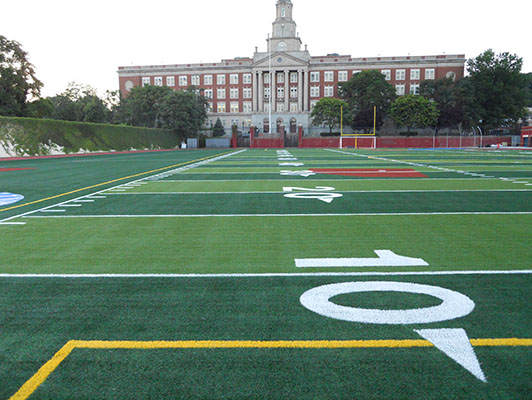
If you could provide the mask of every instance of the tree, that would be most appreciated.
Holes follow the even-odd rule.
[[[154,106],[158,113],[156,123],[156,127],[170,129],[176,132],[180,137],[184,138],[190,135],[195,135],[202,127],[207,117],[207,104],[204,98],[198,95],[193,91],[176,91],[170,90],[160,102]]]
[[[159,110],[161,102],[168,94],[172,93],[172,89],[168,87],[149,86],[143,87],[136,87],[132,89],[127,98],[123,99],[121,105],[124,122],[129,125],[154,128],[160,125]]]
[[[322,98],[315,105],[311,114],[312,124],[318,126],[325,124],[329,127],[331,134],[334,127],[340,126],[342,109],[343,107],[344,119],[345,121],[349,121],[350,117],[349,112],[349,105],[345,102],[339,99],[333,98]]]
[[[514,54],[506,53],[495,54],[493,50],[489,49],[475,58],[468,60],[467,64],[471,86],[476,105],[473,111],[478,122],[483,128],[496,128],[502,126],[514,124],[525,115],[525,107],[530,96],[528,89],[530,83],[525,74],[521,74],[523,59]]]
[[[22,116],[27,102],[32,98],[37,99],[40,95],[40,90],[43,84],[36,78],[34,67],[28,60],[28,54],[22,48],[18,42],[9,40],[0,34],[0,115],[15,116]]]
[[[52,118],[54,114],[55,110],[53,103],[47,98],[43,98],[30,102],[26,104],[24,116],[32,118]]]
[[[434,101],[440,113],[437,123],[437,128],[461,126],[469,122],[466,109],[467,97],[467,90],[465,85],[455,81],[451,78],[444,78],[437,80],[426,80],[420,83],[420,95],[426,99]]]
[[[49,99],[54,104],[54,112],[51,118],[63,120],[83,122],[106,123],[111,122],[111,112],[103,100],[99,98],[95,89],[89,86],[71,82],[63,92]]]
[[[394,87],[387,82],[385,76],[380,72],[376,70],[367,70],[354,75],[350,81],[339,84],[339,93],[341,98],[346,101],[349,105],[352,116],[352,124],[353,129],[362,128],[369,130],[374,126],[374,107],[377,106],[377,127],[382,126],[385,117],[388,112],[390,106],[397,96]]]
[[[217,119],[213,128],[213,137],[220,137],[224,135],[225,134],[225,130],[219,117]]]
[[[406,126],[409,132],[411,128],[424,128],[430,126],[436,126],[438,120],[439,112],[434,103],[420,96],[414,95],[407,95],[398,98],[391,106],[390,111],[391,116],[399,126]]]

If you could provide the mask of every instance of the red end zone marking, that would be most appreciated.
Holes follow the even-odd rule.
[[[33,170],[36,168],[0,168],[0,172],[9,172],[14,171],[29,170]]]
[[[397,178],[427,178],[427,176],[413,169],[362,169],[344,168],[326,169],[320,168],[318,169],[312,169],[313,172],[323,174],[347,176],[362,177]]]

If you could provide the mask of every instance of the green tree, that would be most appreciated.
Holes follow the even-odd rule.
[[[63,92],[49,99],[54,104],[54,112],[52,118],[57,119],[71,121],[85,122],[104,123],[111,122],[111,112],[104,101],[98,97],[95,89],[89,86],[82,85],[72,81]]]
[[[24,116],[32,118],[52,118],[54,114],[55,110],[54,106],[50,99],[46,98],[41,98],[26,104]]]
[[[214,126],[213,127],[213,137],[219,137],[224,136],[225,132],[225,130],[219,117],[217,119]]]
[[[467,125],[469,121],[466,110],[467,98],[467,87],[459,81],[455,81],[451,78],[445,78],[437,80],[426,80],[420,83],[420,95],[426,99],[434,101],[440,113],[437,123],[437,128],[452,127]]]
[[[475,58],[468,60],[467,64],[471,86],[476,105],[470,112],[483,128],[494,128],[502,126],[512,125],[525,115],[525,108],[530,96],[528,91],[530,83],[526,75],[521,73],[523,59],[514,54],[506,53],[495,54],[493,50],[489,49]]]
[[[311,114],[312,122],[313,125],[318,126],[325,125],[329,127],[331,134],[333,129],[334,128],[340,126],[342,109],[343,107],[344,121],[349,121],[350,117],[349,110],[349,105],[345,102],[339,99],[333,98],[322,98],[315,105]]]
[[[411,128],[423,128],[436,126],[439,115],[439,111],[434,103],[420,96],[414,95],[406,95],[399,98],[393,102],[390,108],[390,114],[398,126],[406,126],[409,132]]]
[[[204,98],[193,91],[175,91],[171,90],[158,104],[154,106],[158,111],[157,122],[157,127],[161,128],[170,129],[176,132],[180,137],[184,138],[188,136],[195,135],[201,129],[207,118],[207,104]]]
[[[129,125],[153,128],[158,127],[161,123],[159,115],[161,103],[165,97],[174,91],[168,87],[150,86],[136,87],[132,89],[127,98],[123,99],[121,105],[123,122]]]
[[[368,131],[372,129],[374,124],[374,107],[377,106],[377,127],[382,126],[384,119],[388,112],[390,106],[397,96],[394,87],[387,82],[384,75],[376,70],[367,70],[354,75],[349,82],[339,83],[339,93],[341,98],[346,101],[349,105],[352,117],[352,128],[362,128]]]
[[[15,116],[23,116],[27,102],[32,99],[37,99],[40,95],[40,91],[42,84],[36,77],[34,67],[28,60],[28,55],[22,48],[18,42],[9,40],[0,34],[0,115]]]

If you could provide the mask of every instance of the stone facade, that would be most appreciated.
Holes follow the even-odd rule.
[[[349,55],[330,54],[326,56],[311,56],[306,46],[302,49],[302,42],[297,33],[296,24],[293,19],[293,3],[289,0],[278,0],[276,6],[276,19],[273,23],[272,33],[267,40],[266,52],[259,52],[257,48],[252,58],[239,58],[224,60],[219,63],[198,63],[194,64],[118,67],[120,91],[125,97],[133,87],[148,85],[168,86],[178,90],[194,86],[207,98],[210,108],[208,115],[211,126],[219,117],[226,128],[236,123],[241,129],[254,125],[262,132],[268,132],[271,120],[274,132],[280,124],[285,125],[287,131],[295,132],[297,125],[310,126],[309,116],[314,104],[322,97],[338,97],[338,83],[349,80],[355,74],[364,70],[376,69],[381,71],[399,94],[416,93],[422,80],[447,77],[460,78],[464,76],[465,55],[449,55],[353,58]]]

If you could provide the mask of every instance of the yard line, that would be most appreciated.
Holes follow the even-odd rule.
[[[110,190],[125,185],[121,184],[114,187],[108,188],[101,190],[69,200],[49,206],[10,217],[0,220],[1,223],[13,220],[17,218],[25,217],[40,212],[60,212],[60,210],[48,210],[54,207],[62,206],[69,203],[88,198],[97,198],[97,195],[101,195]],[[42,201],[48,200],[59,197],[104,185],[113,182],[120,181],[126,179],[145,175],[151,172],[153,173],[158,171],[165,170],[172,167],[165,167],[159,169],[122,178],[117,179],[85,188],[79,189],[66,193],[30,203],[24,204],[25,205],[33,204]],[[176,168],[170,171],[180,171],[185,169],[189,169],[225,158],[237,154],[247,151],[244,149],[239,151],[227,153],[206,159],[200,159],[200,161],[194,162],[183,167]],[[146,176],[141,178],[127,183],[143,182],[149,179],[152,179],[162,174],[159,173],[154,175]],[[182,165],[183,163],[175,165]],[[4,209],[4,211],[9,209]]]
[[[444,192],[451,192],[449,193],[458,192],[530,192],[532,189],[451,189],[447,190],[443,189],[425,190],[407,190],[399,189],[397,190],[334,190],[334,193],[421,193]],[[117,192],[110,192],[107,194],[120,196],[127,195],[205,195],[228,194],[232,195],[237,194],[283,194],[288,193],[283,191],[258,191],[216,192],[212,191],[210,192],[125,192],[121,193]]]
[[[101,274],[0,274],[0,278],[59,278],[63,279],[118,278],[240,278],[283,277],[327,277],[360,276],[437,276],[460,275],[517,275],[521,274],[526,275],[532,274],[532,270],[464,270],[460,271],[413,271],[391,272],[315,272],[301,273],[297,272],[291,273],[238,273],[208,274],[124,274],[117,273]]]
[[[54,216],[32,215],[23,216],[26,218],[113,218],[214,218],[255,217],[313,217],[362,216],[428,216],[451,215],[532,215],[532,211],[528,212],[452,212],[404,213],[327,213],[319,214],[313,213],[303,214],[305,213],[297,214],[192,214],[188,215],[184,214],[178,214],[130,215],[72,215]]]

